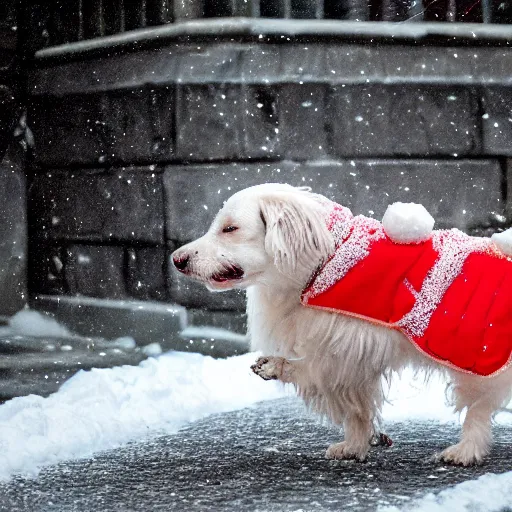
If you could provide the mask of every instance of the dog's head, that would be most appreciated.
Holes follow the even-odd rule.
[[[219,212],[205,235],[175,251],[172,256],[175,267],[181,272],[204,283],[211,290],[222,290],[247,287],[256,284],[276,284],[276,280],[287,285],[305,286],[313,271],[334,251],[334,242],[325,222],[329,202],[326,198],[312,193],[307,189],[281,184],[265,184],[248,188],[233,195]]]

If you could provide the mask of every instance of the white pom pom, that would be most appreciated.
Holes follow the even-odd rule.
[[[512,228],[510,228],[500,233],[496,233],[492,235],[491,239],[502,253],[503,253],[507,256],[512,257]]]
[[[430,238],[435,221],[423,205],[412,203],[404,203],[399,202],[389,205],[382,220],[383,228],[386,233],[394,242],[401,243],[419,243],[427,240]]]

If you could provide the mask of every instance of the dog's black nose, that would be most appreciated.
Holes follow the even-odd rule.
[[[173,262],[175,266],[180,272],[184,272],[188,266],[189,260],[190,259],[189,255],[184,255],[182,256],[177,256],[173,258]]]

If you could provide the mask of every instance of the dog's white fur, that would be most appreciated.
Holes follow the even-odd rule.
[[[266,354],[253,368],[260,376],[294,384],[305,402],[313,409],[344,428],[345,440],[329,447],[325,456],[339,459],[350,458],[365,459],[369,449],[369,442],[375,431],[384,397],[382,380],[406,366],[446,371],[450,374],[456,412],[467,408],[460,442],[446,449],[439,457],[448,463],[467,465],[480,462],[490,449],[492,414],[510,400],[512,385],[512,368],[494,377],[485,378],[445,369],[422,355],[401,333],[354,318],[304,307],[300,303],[300,295],[316,268],[333,251],[333,240],[324,223],[326,199],[305,189],[279,184],[265,184],[246,189],[233,195],[219,212],[206,235],[173,253],[175,259],[188,258],[187,274],[203,282],[212,290],[239,288],[247,289],[248,303],[247,310],[252,348]],[[211,279],[234,264],[243,270],[243,278],[221,282]]]

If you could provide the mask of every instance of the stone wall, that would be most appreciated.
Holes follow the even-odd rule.
[[[22,150],[17,145],[13,144],[0,165],[0,289],[2,293],[2,299],[0,303],[0,316],[7,316],[11,315],[22,309],[27,302],[27,231],[26,208],[26,187],[24,167],[24,156]]]
[[[359,213],[380,218],[388,204],[397,200],[423,202],[436,219],[438,227],[455,226],[471,232],[491,232],[507,225],[510,208],[508,157],[512,154],[512,53],[497,40],[472,40],[469,32],[459,39],[445,38],[440,45],[410,28],[408,33],[356,39],[342,32],[321,38],[299,35],[283,23],[280,36],[259,34],[265,23],[261,19],[253,34],[212,38],[199,34],[162,36],[141,42],[114,40],[87,51],[80,47],[40,52],[30,79],[31,103],[28,121],[35,137],[36,157],[29,184],[29,212],[31,268],[30,287],[31,296],[84,296],[104,298],[150,300],[218,311],[238,311],[244,308],[244,297],[238,293],[212,294],[171,270],[168,256],[176,247],[202,234],[224,200],[237,190],[256,183],[276,181],[309,186]]]
[[[9,316],[23,307],[27,300],[26,265],[26,238],[27,234],[24,156],[21,146],[13,140],[14,128],[20,113],[20,95],[21,83],[19,71],[19,64],[16,53],[17,37],[16,2],[5,2],[0,7],[0,289],[2,294],[0,304],[0,317]]]

